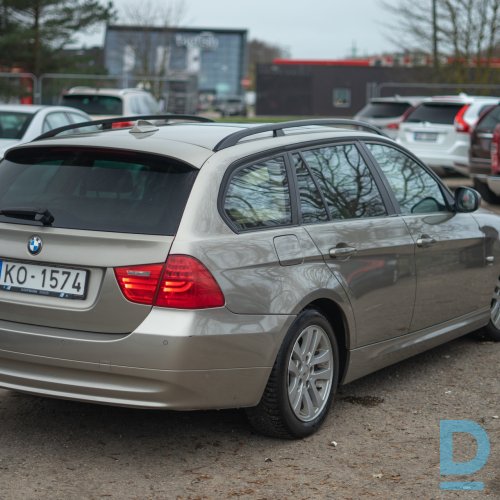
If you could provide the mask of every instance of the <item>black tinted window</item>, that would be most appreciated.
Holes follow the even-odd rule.
[[[311,150],[303,152],[303,156],[309,167],[313,173],[324,196],[332,219],[345,219],[349,218],[381,216],[387,213],[379,191],[368,167],[354,145],[341,145]]]
[[[320,193],[309,171],[299,155],[294,155],[294,161],[300,198],[300,206],[303,223],[308,223],[323,222],[328,220],[327,212]]]
[[[21,139],[33,118],[34,117],[34,113],[28,113],[4,111],[0,111],[0,139]]]
[[[412,106],[408,103],[397,103],[381,102],[379,103],[375,102],[369,104],[363,108],[359,114],[360,117],[371,118],[387,118],[398,117],[404,114],[407,109]]]
[[[91,115],[123,115],[123,105],[121,97],[98,95],[77,95],[71,94],[63,96],[62,103],[64,105],[75,107],[82,110]]]
[[[175,234],[197,171],[190,167],[163,157],[87,149],[67,149],[31,148],[27,150],[12,151],[3,162],[0,171],[0,209],[22,207],[46,208],[54,215],[53,227],[145,234],[158,234],[171,235]],[[33,224],[34,222],[0,216],[0,221],[4,222]]]
[[[428,122],[432,123],[453,125],[455,117],[463,106],[462,104],[448,104],[426,103],[418,106],[409,114],[405,121],[408,122]]]
[[[500,123],[500,106],[496,106],[489,112],[485,115],[477,125],[476,129],[482,131],[493,131],[496,125]]]
[[[277,226],[290,224],[292,220],[289,189],[284,160],[280,157],[238,169],[231,178],[224,200],[224,211],[240,230]]]
[[[447,210],[445,199],[437,181],[421,166],[408,156],[400,151],[389,146],[374,144],[366,144],[384,173],[391,187],[400,206],[401,213],[406,214],[430,213]]]

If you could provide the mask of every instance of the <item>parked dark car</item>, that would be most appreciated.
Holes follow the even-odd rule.
[[[495,128],[500,122],[500,103],[487,111],[481,116],[476,126],[471,134],[471,144],[469,152],[469,160],[468,173],[473,179],[474,187],[482,195],[483,199],[489,203],[500,203],[500,197],[492,191],[488,185],[487,179],[491,172],[491,152],[493,133]]]

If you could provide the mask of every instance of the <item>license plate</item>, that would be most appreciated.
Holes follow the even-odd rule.
[[[0,290],[30,294],[56,297],[64,299],[84,299],[86,296],[88,271],[80,269],[50,266],[4,260],[0,260]]]
[[[438,134],[434,132],[416,132],[415,131],[414,136],[415,141],[424,141],[433,142],[437,141]]]

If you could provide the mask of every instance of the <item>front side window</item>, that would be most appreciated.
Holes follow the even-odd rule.
[[[315,177],[324,197],[332,219],[343,219],[382,216],[387,214],[382,198],[374,179],[367,165],[364,161],[355,145],[349,144],[345,145],[333,146],[303,152],[303,156],[309,168]]]
[[[231,177],[224,199],[224,212],[239,230],[244,230],[279,226],[291,224],[292,220],[290,196],[284,159],[280,157],[240,168]]]
[[[399,150],[386,145],[376,144],[366,144],[385,175],[390,186],[400,206],[402,214],[414,214],[447,211],[447,204],[438,183],[433,176],[411,158]]]
[[[44,133],[54,129],[68,125],[70,122],[65,113],[61,112],[55,112],[47,115],[44,121],[43,126],[43,131]]]

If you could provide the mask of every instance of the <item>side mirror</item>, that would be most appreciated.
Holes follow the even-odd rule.
[[[471,188],[465,187],[461,187],[455,190],[455,208],[457,212],[467,213],[476,211],[480,207],[481,198],[480,194],[475,190]]]

